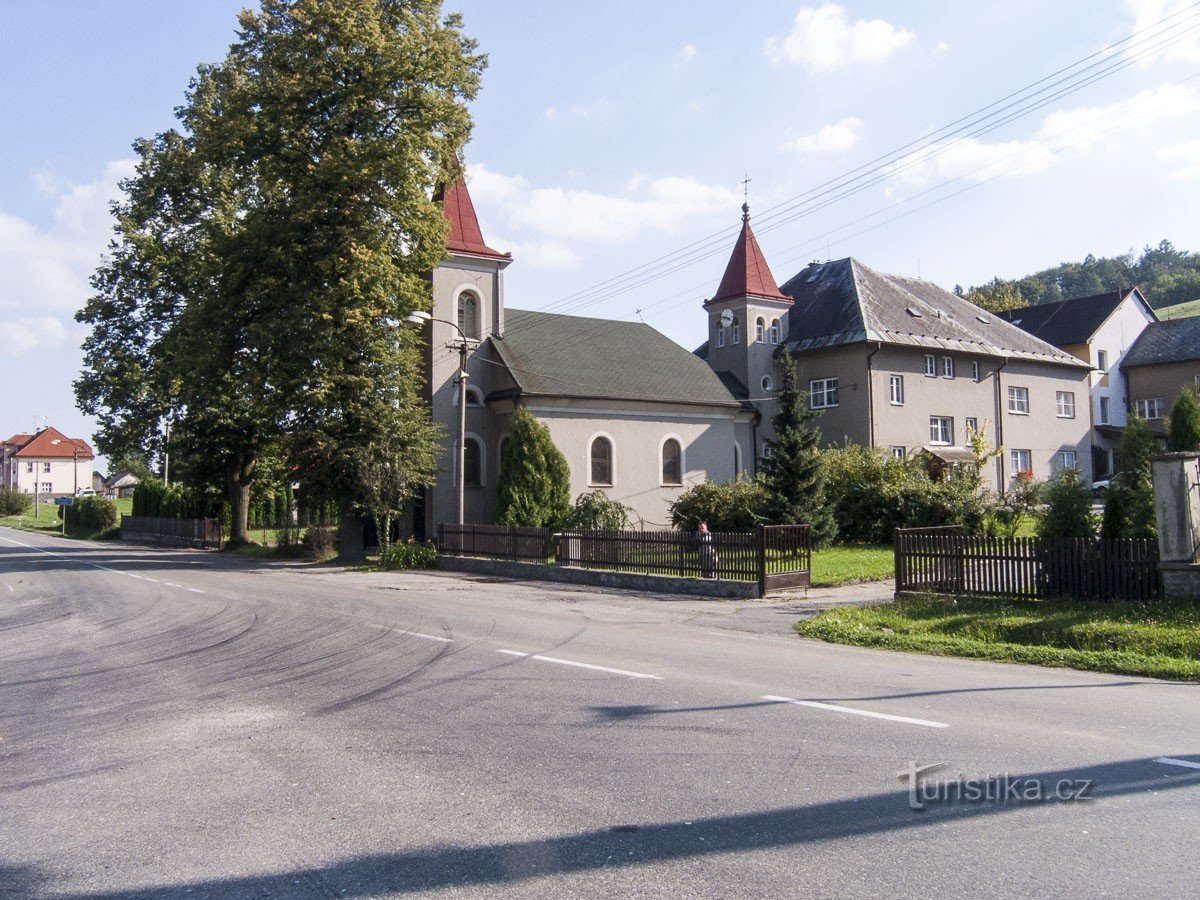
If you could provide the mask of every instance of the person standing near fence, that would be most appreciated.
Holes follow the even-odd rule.
[[[714,544],[714,536],[709,530],[706,522],[699,522],[697,529],[698,554],[702,577],[708,579],[717,579],[718,558]]]

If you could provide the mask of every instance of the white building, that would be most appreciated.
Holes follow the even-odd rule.
[[[69,438],[53,427],[46,427],[33,434],[16,434],[0,444],[0,485],[14,489],[22,493],[49,496],[70,496],[92,487],[92,464],[95,456],[90,446],[84,440]]]

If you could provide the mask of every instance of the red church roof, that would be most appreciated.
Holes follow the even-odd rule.
[[[90,446],[83,440],[69,438],[53,427],[47,427],[40,431],[25,443],[15,455],[19,457],[44,459],[59,458],[71,459],[78,450],[78,459],[93,459],[94,454]]]
[[[448,186],[442,186],[433,199],[442,202],[444,214],[450,225],[447,241],[447,250],[453,253],[463,253],[500,259],[511,259],[511,253],[502,253],[491,248],[485,243],[474,207],[465,182],[461,176]]]
[[[743,226],[717,291],[708,302],[743,296],[789,302],[792,300],[780,291],[749,224],[749,205],[743,205]]]

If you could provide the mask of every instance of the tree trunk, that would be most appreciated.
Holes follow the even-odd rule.
[[[248,531],[248,520],[250,500],[250,491],[256,459],[243,457],[229,468],[227,480],[230,509],[230,528],[229,545],[234,546],[244,545],[250,542]]]
[[[339,520],[339,532],[338,561],[344,563],[362,563],[365,559],[365,551],[363,539],[363,521],[355,510],[352,501],[343,501],[341,508]]]

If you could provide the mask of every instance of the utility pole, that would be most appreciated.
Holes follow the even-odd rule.
[[[165,437],[163,455],[163,461],[164,485],[170,487],[169,472],[169,467],[170,457],[169,450],[170,432],[171,428],[169,418],[165,424]]]

